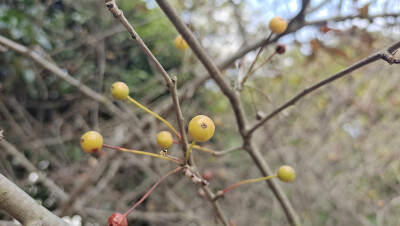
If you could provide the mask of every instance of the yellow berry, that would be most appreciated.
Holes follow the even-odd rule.
[[[103,143],[103,139],[101,134],[95,131],[89,131],[82,135],[80,143],[83,150],[89,153],[95,153],[99,151],[102,147]]]
[[[175,47],[178,49],[183,51],[189,48],[188,44],[187,43],[183,38],[181,35],[179,35],[175,38],[174,43]]]
[[[285,31],[287,27],[287,23],[286,20],[285,20],[280,17],[276,16],[277,17],[272,18],[269,23],[269,27],[271,31],[277,34],[281,34]]]
[[[284,182],[290,182],[294,180],[295,178],[295,172],[293,168],[287,165],[283,165],[278,169],[278,173],[277,174],[279,179]]]
[[[171,146],[173,142],[173,138],[170,132],[166,131],[162,131],[157,134],[157,144],[160,148],[167,149]]]
[[[121,82],[115,82],[111,87],[111,93],[114,98],[118,100],[122,100],[126,99],[129,94],[129,89],[127,85],[125,83]]]
[[[215,126],[213,122],[209,117],[202,115],[198,115],[193,118],[189,123],[188,128],[189,133],[195,141],[200,142],[204,142],[210,140],[213,135],[215,130]]]

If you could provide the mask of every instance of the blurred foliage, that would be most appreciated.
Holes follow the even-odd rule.
[[[400,99],[398,67],[378,62],[361,69],[313,93],[266,124],[255,136],[265,158],[275,169],[284,164],[291,164],[296,170],[298,175],[293,184],[281,184],[305,225],[397,225],[400,212],[398,201],[400,174],[398,127],[400,123]],[[98,123],[92,118],[97,104],[70,85],[20,54],[10,51],[0,51],[0,128],[5,129],[6,139],[18,147],[33,164],[69,194],[73,192],[79,181],[92,176],[91,171],[103,163],[105,156],[114,153],[89,156],[81,151],[78,142],[81,134],[97,125],[109,144],[120,143],[129,148],[143,148],[149,151],[159,152],[154,146],[144,147],[138,145],[137,137],[130,138],[130,128],[141,124],[126,125],[126,121],[108,112],[100,105]],[[102,1],[23,0],[15,1],[0,2],[0,34],[31,49],[53,62],[86,85],[108,97],[110,85],[119,80],[128,84],[132,97],[154,110],[170,100],[168,90],[158,72],[120,24],[114,20]],[[338,23],[338,31],[318,32],[312,37],[301,38],[299,33],[283,37],[288,51],[283,55],[278,55],[251,77],[241,93],[246,113],[251,124],[257,122],[257,111],[267,114],[302,90],[393,42],[397,31],[389,25],[376,31],[354,24],[348,26]],[[246,15],[252,14],[245,1],[193,1],[181,0],[172,2],[212,57],[221,61],[243,46],[267,36],[268,30],[266,23],[253,23],[243,16],[242,21],[247,33],[241,34],[233,16],[234,9],[240,9]],[[135,29],[170,75],[178,75],[178,83],[181,88],[206,72],[190,51],[180,52],[173,45],[176,31],[153,1],[120,0],[118,4]],[[101,211],[124,211],[142,196],[158,176],[169,170],[168,165],[158,160],[122,154],[121,163],[112,178],[96,196],[87,198],[80,211],[71,210],[68,215],[81,214],[85,223],[105,222],[108,215]],[[241,145],[231,107],[213,81],[207,80],[202,86],[192,88],[193,93],[181,103],[186,124],[193,115],[206,114],[213,118],[217,127],[214,137],[205,146],[221,150]],[[284,214],[271,192],[262,183],[238,188],[221,201],[221,205],[228,218],[236,221],[238,225],[286,225]],[[198,195],[198,190],[180,175],[174,175],[163,183],[138,210],[153,213],[171,213],[182,212],[177,202],[182,201],[188,214],[197,215],[205,225],[212,224],[214,215],[210,204]],[[209,169],[214,175],[210,187],[215,191],[243,179],[258,177],[259,172],[245,152],[237,151],[218,158],[196,150],[194,156],[200,170]],[[0,172],[6,175],[52,211],[60,208],[57,197],[43,185],[28,181],[30,174],[13,157],[0,152]],[[144,121],[148,120],[145,113],[139,109],[122,103],[116,103],[120,108]],[[143,132],[152,145],[155,141],[155,134],[164,127],[160,124],[152,123]],[[227,80],[233,83],[237,80],[238,68],[234,64],[224,71]],[[265,2],[268,16],[285,11],[274,6],[282,4],[278,1]],[[164,222],[164,225],[186,225],[195,220],[182,217],[175,222]],[[273,44],[264,50],[259,61],[263,62],[274,50]],[[244,57],[245,70],[254,58],[254,52]],[[160,225],[144,221],[129,222],[133,225]],[[164,115],[175,125],[175,113],[169,112]],[[178,145],[169,150],[173,155],[180,156]],[[0,212],[0,219],[10,219],[7,214]],[[112,172],[112,167],[105,164],[106,172]],[[175,194],[181,199],[176,202],[171,201]],[[312,27],[305,32],[318,28]]]

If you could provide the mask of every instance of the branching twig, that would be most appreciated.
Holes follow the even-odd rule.
[[[249,145],[251,142],[251,136],[246,136],[246,119],[244,115],[244,110],[240,99],[237,92],[234,90],[227,84],[218,68],[214,62],[205,51],[189,29],[182,22],[177,14],[167,1],[163,0],[156,0],[161,8],[187,42],[195,54],[205,67],[210,75],[217,84],[223,93],[229,100],[234,112],[239,131],[246,145],[246,149],[253,158],[256,163],[262,163],[257,165],[264,176],[271,175],[271,171],[259,152],[258,150]],[[290,224],[294,225],[298,223],[298,217],[296,213],[279,186],[275,183],[268,183],[268,184],[284,209],[286,216]],[[215,208],[214,209],[223,221],[226,225],[226,218],[221,211],[216,208],[216,203],[212,202]],[[209,191],[208,197],[212,199],[213,194]]]
[[[389,64],[394,63],[393,56],[391,56],[400,46],[400,42],[396,42],[396,43],[379,52],[372,55],[358,62],[335,74],[330,76],[327,78],[305,89],[300,93],[295,96],[287,102],[272,112],[255,125],[247,132],[246,136],[251,136],[251,134],[269,120],[288,107],[295,104],[299,100],[306,96],[308,94],[327,84],[328,84],[362,67],[378,60],[382,59],[388,62]]]
[[[236,117],[236,121],[241,134],[245,132],[245,126],[246,122],[244,111],[237,93],[235,92],[225,80],[222,74],[213,60],[211,59],[190,30],[181,20],[173,8],[169,4],[166,0],[157,0],[157,2],[161,8],[179,32],[184,38],[200,61],[201,61],[206,68],[210,75],[218,85],[223,93],[227,96],[230,102]]]
[[[240,86],[238,83],[238,89],[240,90],[242,86],[246,81],[248,78],[256,69],[253,71],[254,66],[259,57],[259,56],[264,48],[269,42],[273,34],[272,32],[271,32],[262,45],[257,53],[256,57],[255,58],[251,64],[248,70],[243,79],[240,83]]]
[[[130,34],[131,36],[137,43],[144,52],[155,65],[160,72],[164,79],[170,91],[174,106],[176,115],[181,137],[182,144],[182,148],[185,156],[187,148],[187,140],[186,133],[184,127],[183,118],[179,102],[179,98],[177,97],[177,93],[175,88],[176,78],[173,80],[171,79],[165,70],[145,44],[123,14],[122,10],[119,9],[114,0],[104,0],[107,7],[116,19],[118,19]]]

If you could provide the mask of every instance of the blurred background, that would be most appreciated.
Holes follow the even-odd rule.
[[[112,211],[124,212],[140,199],[158,178],[173,168],[170,163],[162,160],[104,149],[97,154],[91,155],[82,151],[79,145],[80,136],[88,130],[101,131],[106,144],[158,153],[156,134],[167,127],[131,103],[113,101],[111,109],[66,80],[40,65],[31,58],[0,43],[0,130],[4,130],[4,138],[0,143],[0,172],[47,208],[75,225],[104,225]],[[399,67],[378,61],[318,90],[284,111],[257,131],[254,136],[265,159],[275,171],[285,163],[296,169],[297,177],[291,184],[281,184],[303,225],[400,225],[400,140],[397,136],[400,125],[400,80]],[[257,115],[267,114],[307,87],[341,70],[398,40],[400,36],[400,0],[322,0],[300,1],[222,0],[210,1],[175,0],[170,2],[213,59],[222,66],[225,78],[234,86],[240,69],[246,71],[256,56],[255,46],[270,34],[268,23],[273,16],[280,16],[289,21],[296,16],[307,1],[303,16],[294,21],[288,32],[278,40],[286,46],[286,53],[275,56],[248,79],[241,93],[248,122],[257,123]],[[0,35],[22,45],[98,93],[112,100],[109,90],[114,81],[123,81],[129,86],[131,97],[160,114],[177,127],[169,91],[159,73],[119,22],[115,20],[102,1],[86,0],[2,0],[0,4]],[[205,114],[212,118],[217,126],[213,139],[202,145],[219,151],[241,146],[241,141],[230,104],[190,49],[185,51],[177,50],[173,43],[178,33],[159,8],[154,0],[118,0],[117,4],[140,36],[171,76],[177,75],[185,126],[194,115]],[[211,205],[195,185],[179,173],[166,179],[137,210],[129,215],[129,225],[215,225],[215,214]],[[287,221],[279,203],[263,182],[235,188],[220,201],[221,208],[233,225],[286,225]],[[193,157],[200,171],[213,174],[209,186],[214,192],[241,180],[260,177],[260,173],[246,152],[237,150],[220,157],[196,150]],[[259,56],[260,63],[274,52],[275,43],[270,43]],[[13,225],[11,216],[0,209],[0,224]],[[169,154],[180,157],[182,153],[178,144],[168,150]]]

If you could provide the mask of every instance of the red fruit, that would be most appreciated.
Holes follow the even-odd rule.
[[[107,226],[128,226],[127,220],[125,216],[123,214],[119,213],[113,213],[109,218],[107,224]]]
[[[276,53],[281,54],[285,53],[285,51],[286,49],[284,44],[277,43],[275,47],[275,49]]]
[[[202,178],[208,181],[212,179],[213,175],[213,173],[209,170],[205,170],[204,172],[203,170],[202,177]]]

